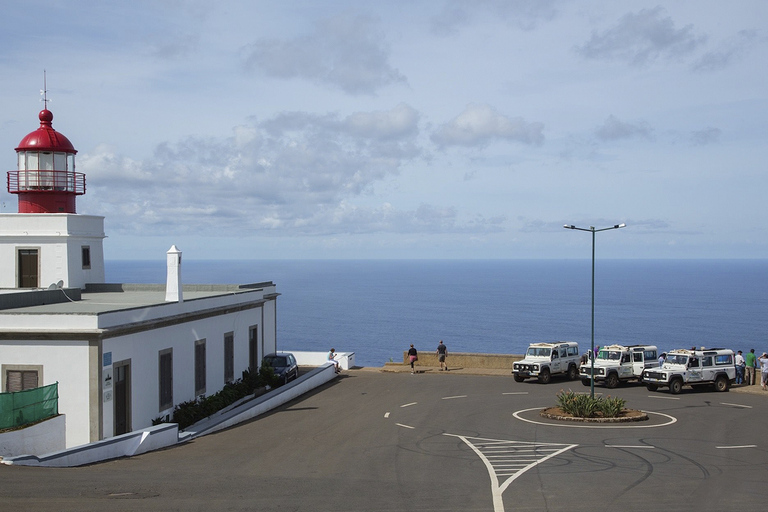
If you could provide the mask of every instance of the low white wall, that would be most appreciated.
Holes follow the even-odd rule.
[[[256,417],[294,399],[311,390],[334,379],[337,375],[332,364],[325,362],[321,366],[281,387],[261,397],[244,403],[230,410],[226,410],[220,414],[212,416],[189,427],[184,431],[195,437],[206,435],[238,424]]]
[[[18,429],[0,434],[0,456],[5,458],[32,453],[49,453],[66,449],[66,416],[61,414],[31,426]]]
[[[327,362],[327,352],[307,352],[287,350],[282,351],[293,353],[296,358],[299,366],[321,366]],[[347,370],[355,366],[355,352],[336,352],[336,361],[338,361],[342,369]]]
[[[73,467],[126,456],[132,456],[176,444],[179,440],[177,424],[162,424],[145,429],[117,436],[104,440],[40,456],[26,455],[2,459],[3,464],[30,466],[59,467]]]

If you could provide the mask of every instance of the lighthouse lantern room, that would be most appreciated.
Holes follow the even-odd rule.
[[[0,288],[45,288],[53,285],[84,288],[86,283],[104,283],[103,243],[104,233],[104,217],[76,214],[76,196],[85,194],[85,175],[75,171],[75,156],[77,152],[70,141],[52,127],[53,115],[47,106],[39,113],[40,127],[23,138],[16,149],[17,157],[17,169],[7,173],[7,191],[18,196],[18,213],[0,214]]]
[[[85,174],[75,172],[75,156],[77,152],[69,140],[63,135],[55,131],[52,126],[53,114],[46,108],[39,113],[40,127],[23,138],[16,150],[18,165],[17,171],[8,171],[8,193],[18,194],[18,213],[76,213],[75,196],[85,194]]]

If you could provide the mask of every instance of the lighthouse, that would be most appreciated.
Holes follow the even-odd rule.
[[[75,171],[75,156],[77,152],[68,138],[53,128],[53,113],[47,109],[47,99],[45,107],[39,114],[40,127],[23,137],[16,149],[17,169],[7,172],[7,191],[18,196],[18,213],[0,214],[0,288],[28,288],[71,287],[84,288],[86,283],[104,283],[104,259],[103,255],[104,217],[76,214],[76,196],[85,194],[85,175]]]

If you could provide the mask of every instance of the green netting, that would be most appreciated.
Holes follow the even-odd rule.
[[[58,415],[58,382],[50,385],[23,391],[11,393],[0,393],[0,430],[17,427],[36,422],[54,416]]]

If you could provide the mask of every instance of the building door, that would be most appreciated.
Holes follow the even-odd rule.
[[[252,372],[257,372],[260,364],[259,358],[258,343],[258,326],[251,326],[249,329],[249,370]]]
[[[39,288],[38,263],[38,249],[19,249],[18,254],[18,288]]]
[[[120,435],[131,431],[130,418],[130,360],[117,363],[113,366],[114,414],[114,435]]]

